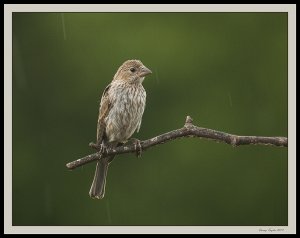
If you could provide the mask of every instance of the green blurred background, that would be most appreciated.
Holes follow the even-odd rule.
[[[94,152],[87,144],[95,140],[99,101],[103,90],[110,82],[118,67],[127,59],[139,59],[154,72],[143,82],[147,93],[147,104],[141,129],[134,137],[145,139],[183,126],[186,116],[190,114],[196,125],[242,135],[287,136],[287,13],[13,13],[13,200],[13,225],[247,225],[288,225],[287,174],[287,149],[264,146],[243,146],[235,148],[225,144],[190,138],[175,141],[149,149],[138,159],[132,154],[118,156],[110,166],[104,200],[91,200],[88,194],[94,174],[95,162],[71,171],[65,168],[66,163]]]

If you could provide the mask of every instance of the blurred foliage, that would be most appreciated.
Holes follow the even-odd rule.
[[[99,101],[104,88],[111,80],[118,67],[127,59],[139,59],[154,72],[143,82],[147,93],[147,104],[141,129],[134,137],[145,139],[183,126],[186,116],[190,114],[196,125],[242,135],[287,136],[287,13],[13,13],[13,225],[288,225],[287,172],[287,149],[263,146],[245,146],[233,148],[228,145],[197,139],[182,139],[149,149],[139,159],[131,155],[120,155],[110,166],[104,200],[91,200],[88,193],[94,175],[95,163],[70,171],[65,168],[66,163],[94,152],[87,144],[95,140]]]

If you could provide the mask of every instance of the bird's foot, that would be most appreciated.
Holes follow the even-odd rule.
[[[103,143],[100,144],[91,142],[90,141],[89,146],[97,150],[101,155],[101,158],[103,154],[107,154],[108,152],[108,146],[107,146]]]
[[[130,141],[133,145],[134,143],[136,154],[137,157],[140,158],[142,153],[142,148],[141,141],[138,139],[134,138],[130,138]]]
[[[107,154],[108,152],[108,146],[107,146],[103,143],[101,143],[100,146],[99,152],[101,155],[101,157],[99,158],[101,158],[103,154]]]

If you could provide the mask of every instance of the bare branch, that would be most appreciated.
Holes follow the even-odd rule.
[[[285,137],[273,137],[251,136],[241,136],[230,134],[223,132],[205,128],[197,127],[192,124],[193,120],[190,116],[187,116],[184,127],[157,136],[140,142],[141,148],[138,148],[136,144],[124,145],[118,147],[114,149],[109,149],[101,154],[100,152],[94,153],[69,163],[65,165],[69,169],[74,169],[85,164],[98,160],[110,155],[114,155],[127,153],[138,152],[138,149],[144,151],[149,148],[157,145],[162,144],[175,139],[185,137],[197,137],[226,143],[236,147],[236,146],[253,144],[254,145],[268,145],[282,147],[288,147],[288,139]],[[99,148],[94,143],[90,143],[90,146],[98,150]]]

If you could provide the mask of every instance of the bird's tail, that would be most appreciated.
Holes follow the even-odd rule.
[[[110,162],[108,161],[112,161],[112,158],[108,157],[110,158],[103,158],[101,161],[97,162],[96,169],[94,177],[89,193],[90,197],[95,198],[101,199],[103,198],[105,194],[105,190],[106,178],[109,165]]]

